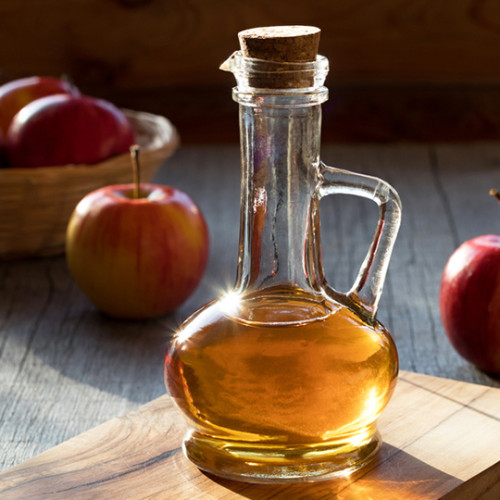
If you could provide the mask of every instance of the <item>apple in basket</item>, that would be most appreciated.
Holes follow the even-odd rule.
[[[134,184],[108,186],[89,193],[78,204],[69,221],[66,237],[66,257],[69,269],[76,282],[89,299],[98,309],[112,317],[137,319],[161,316],[177,308],[194,292],[201,280],[207,264],[209,248],[209,236],[205,220],[200,210],[186,193],[169,186],[140,183],[136,173]],[[131,151],[135,172],[139,171],[138,164],[138,147],[132,147]]]
[[[88,96],[80,95],[58,94],[37,99],[24,106],[13,118],[7,133],[6,144],[9,165],[13,167],[29,167],[56,166],[72,164],[95,164],[128,151],[129,147],[135,143],[135,134],[132,126],[122,111],[108,101]]]
[[[6,151],[5,148],[5,140],[1,132],[0,133],[0,168],[1,168],[7,165]]]
[[[10,81],[0,86],[0,131],[5,137],[10,124],[13,118],[22,107],[39,98],[57,94],[66,94],[79,95],[78,89],[66,80],[52,77],[43,77],[33,76]]]
[[[465,242],[453,252],[446,265],[442,277],[440,291],[440,311],[445,331],[451,343],[459,354],[482,370],[491,373],[500,374],[500,235],[489,234],[476,237]],[[500,200],[500,195],[492,189],[492,193]]]

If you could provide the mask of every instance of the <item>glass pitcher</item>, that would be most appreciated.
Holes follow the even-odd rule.
[[[286,63],[285,71],[312,78],[307,87],[288,89],[264,89],[252,87],[252,75],[273,77],[273,71],[283,73],[283,63],[272,64],[246,57],[237,51],[223,66],[234,73],[238,83],[232,94],[240,109],[241,156],[242,170],[240,235],[236,282],[232,290],[201,308],[181,325],[166,352],[164,372],[167,389],[189,424],[182,448],[189,459],[203,470],[227,478],[253,482],[293,482],[325,479],[352,474],[371,460],[381,444],[375,421],[389,400],[395,386],[398,369],[397,351],[390,335],[375,317],[394,241],[399,227],[401,208],[398,195],[390,185],[379,179],[326,166],[319,159],[320,141],[321,105],[329,96],[323,84],[328,70],[328,59],[318,56],[314,62]],[[320,242],[319,199],[337,192],[370,198],[379,205],[379,218],[372,243],[351,291],[342,294],[325,281]]]

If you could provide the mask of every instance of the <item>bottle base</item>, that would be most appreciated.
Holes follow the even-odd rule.
[[[353,440],[348,440],[323,443],[313,446],[296,447],[264,445],[257,443],[223,441],[194,432],[187,436],[183,444],[184,452],[188,459],[203,471],[223,478],[252,483],[273,484],[312,482],[351,477],[374,459],[382,443],[379,433],[375,429],[361,442],[353,446]]]

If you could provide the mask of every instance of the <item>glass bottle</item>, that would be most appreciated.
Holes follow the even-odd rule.
[[[182,448],[189,459],[203,470],[223,477],[251,482],[280,482],[309,481],[348,475],[372,460],[381,443],[375,422],[393,393],[398,371],[397,351],[390,335],[376,319],[377,306],[400,219],[401,206],[396,191],[382,180],[326,166],[320,160],[321,103],[327,99],[328,91],[323,85],[328,69],[328,59],[318,56],[314,62],[276,64],[248,58],[236,51],[223,67],[236,75],[237,83],[232,96],[239,103],[242,171],[240,237],[235,288],[201,308],[180,326],[166,353],[164,371],[167,389],[189,424]],[[350,292],[341,294],[326,282],[322,264],[320,240],[319,201],[323,196],[342,192],[372,199],[379,205],[379,219],[372,244]],[[267,89],[252,86],[253,76],[274,78],[284,70],[289,74],[311,79],[303,88]]]

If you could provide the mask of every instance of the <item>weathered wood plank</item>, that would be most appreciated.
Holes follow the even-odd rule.
[[[63,257],[0,263],[0,450],[0,469],[6,469],[118,415],[125,413],[163,394],[162,361],[170,331],[189,314],[232,284],[235,275],[239,217],[239,150],[237,146],[212,146],[182,147],[158,172],[157,181],[174,185],[188,192],[199,204],[207,217],[212,239],[212,248],[206,276],[197,292],[174,314],[148,322],[125,322],[110,320],[98,314],[82,295],[69,275]],[[455,353],[443,332],[438,311],[437,296],[441,271],[447,259],[459,241],[483,233],[498,232],[498,207],[488,194],[489,187],[500,187],[500,147],[498,143],[459,145],[324,145],[322,158],[329,164],[381,176],[391,182],[400,193],[403,203],[403,223],[390,267],[378,315],[396,339],[402,369],[500,387],[500,380],[491,378],[473,367]],[[367,201],[333,195],[322,202],[324,258],[327,276],[340,290],[348,286],[364,252],[376,218],[376,206]]]

